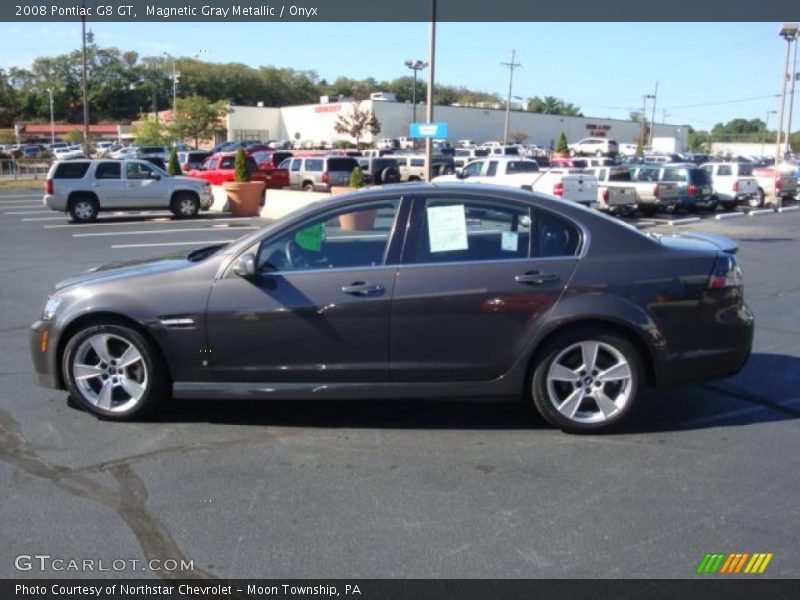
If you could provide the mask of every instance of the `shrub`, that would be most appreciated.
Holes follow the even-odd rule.
[[[351,188],[359,188],[363,187],[364,183],[363,179],[363,175],[359,167],[355,167],[351,173],[350,178],[350,182],[349,184]]]
[[[558,139],[555,150],[558,153],[568,153],[569,149],[567,139],[565,134],[562,130]]]
[[[249,182],[251,178],[250,168],[248,163],[247,156],[244,149],[240,147],[237,151],[234,163],[234,181],[240,183]]]
[[[167,167],[167,171],[170,176],[177,176],[182,175],[182,171],[178,160],[177,149],[174,147],[171,148]]]

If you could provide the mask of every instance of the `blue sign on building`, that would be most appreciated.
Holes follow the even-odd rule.
[[[432,123],[411,123],[409,131],[411,138],[440,138],[445,139],[448,135],[448,123],[438,122]]]

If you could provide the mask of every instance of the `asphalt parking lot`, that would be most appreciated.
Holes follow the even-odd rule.
[[[800,307],[800,211],[718,220],[707,214],[697,222],[648,221],[644,226],[666,233],[678,230],[714,231],[739,241],[746,296],[758,317],[754,353],[745,370],[732,379],[653,393],[640,421],[627,433],[598,436],[570,436],[554,430],[524,405],[486,402],[328,402],[324,403],[174,402],[147,423],[104,423],[71,406],[65,393],[37,387],[30,364],[27,334],[54,282],[103,262],[146,257],[231,240],[259,226],[263,221],[212,216],[177,223],[166,213],[105,217],[91,225],[70,225],[65,217],[42,208],[38,192],[0,191],[0,479],[3,489],[0,517],[5,543],[0,546],[0,577],[60,576],[61,572],[15,570],[15,556],[38,553],[63,558],[192,560],[193,570],[155,573],[133,570],[68,574],[80,577],[136,576],[378,578],[691,577],[707,552],[767,552],[775,554],[763,577],[800,576],[800,508]]]

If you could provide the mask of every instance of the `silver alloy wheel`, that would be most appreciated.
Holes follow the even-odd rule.
[[[125,412],[140,402],[146,390],[148,382],[147,366],[140,351],[129,340],[117,335],[105,333],[99,333],[84,340],[75,353],[71,366],[72,376],[84,399],[98,408],[111,412]]]
[[[571,421],[584,424],[601,423],[618,415],[628,403],[634,390],[633,371],[625,356],[616,348],[604,342],[587,340],[570,345],[559,353],[552,362],[547,373],[546,385],[549,400],[559,413]]]
[[[194,200],[190,198],[186,197],[181,199],[178,203],[178,210],[181,215],[186,216],[193,216],[196,212],[196,208]]]
[[[94,214],[95,210],[93,205],[90,201],[86,200],[80,200],[75,203],[73,210],[75,216],[82,220],[87,220],[92,218]]]

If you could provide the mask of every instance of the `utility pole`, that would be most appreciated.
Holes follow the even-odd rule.
[[[87,90],[87,67],[86,24],[85,10],[86,6],[85,1],[82,4],[84,14],[81,16],[82,28],[82,84],[83,106],[83,125],[84,147],[84,153],[87,158],[90,158],[89,145],[89,114]]]
[[[47,88],[46,90],[49,96],[50,119],[51,139],[51,147],[55,142],[54,119],[54,111],[53,92],[52,88]]]
[[[655,125],[656,104],[657,100],[658,86],[658,81],[655,81],[655,88],[654,93],[652,96],[653,101],[651,123],[649,142],[649,145],[652,150]]]
[[[794,99],[795,85],[798,76],[797,69],[797,52],[798,36],[796,33],[793,45],[793,53],[791,77],[791,90],[789,95],[788,114],[786,132],[786,146],[788,150],[791,150],[791,130]]]
[[[768,132],[768,122],[770,114],[776,114],[776,110],[767,110],[765,117],[765,129],[763,137],[762,142],[761,156],[763,157],[765,152],[765,145]]]
[[[428,75],[426,118],[429,124],[433,122],[434,113],[433,106],[434,84],[435,56],[436,16],[436,0],[431,0],[431,19],[429,45],[429,63],[430,67]],[[432,166],[432,151],[433,147],[431,137],[425,137],[425,181],[430,183]]]
[[[501,63],[501,65],[508,67],[510,71],[508,93],[506,107],[504,128],[503,145],[507,145],[509,128],[510,112],[510,104],[512,96],[513,76],[514,69],[523,66],[519,63],[515,63],[515,50],[512,48],[511,55],[511,61],[508,63]]]
[[[776,169],[782,158],[781,146],[783,139],[782,135],[784,120],[784,113],[788,79],[788,72],[791,44],[793,40],[797,37],[798,29],[798,25],[791,23],[786,23],[781,29],[779,34],[786,42],[784,66],[782,73],[782,90],[779,111],[778,126],[776,135],[775,164]]]

